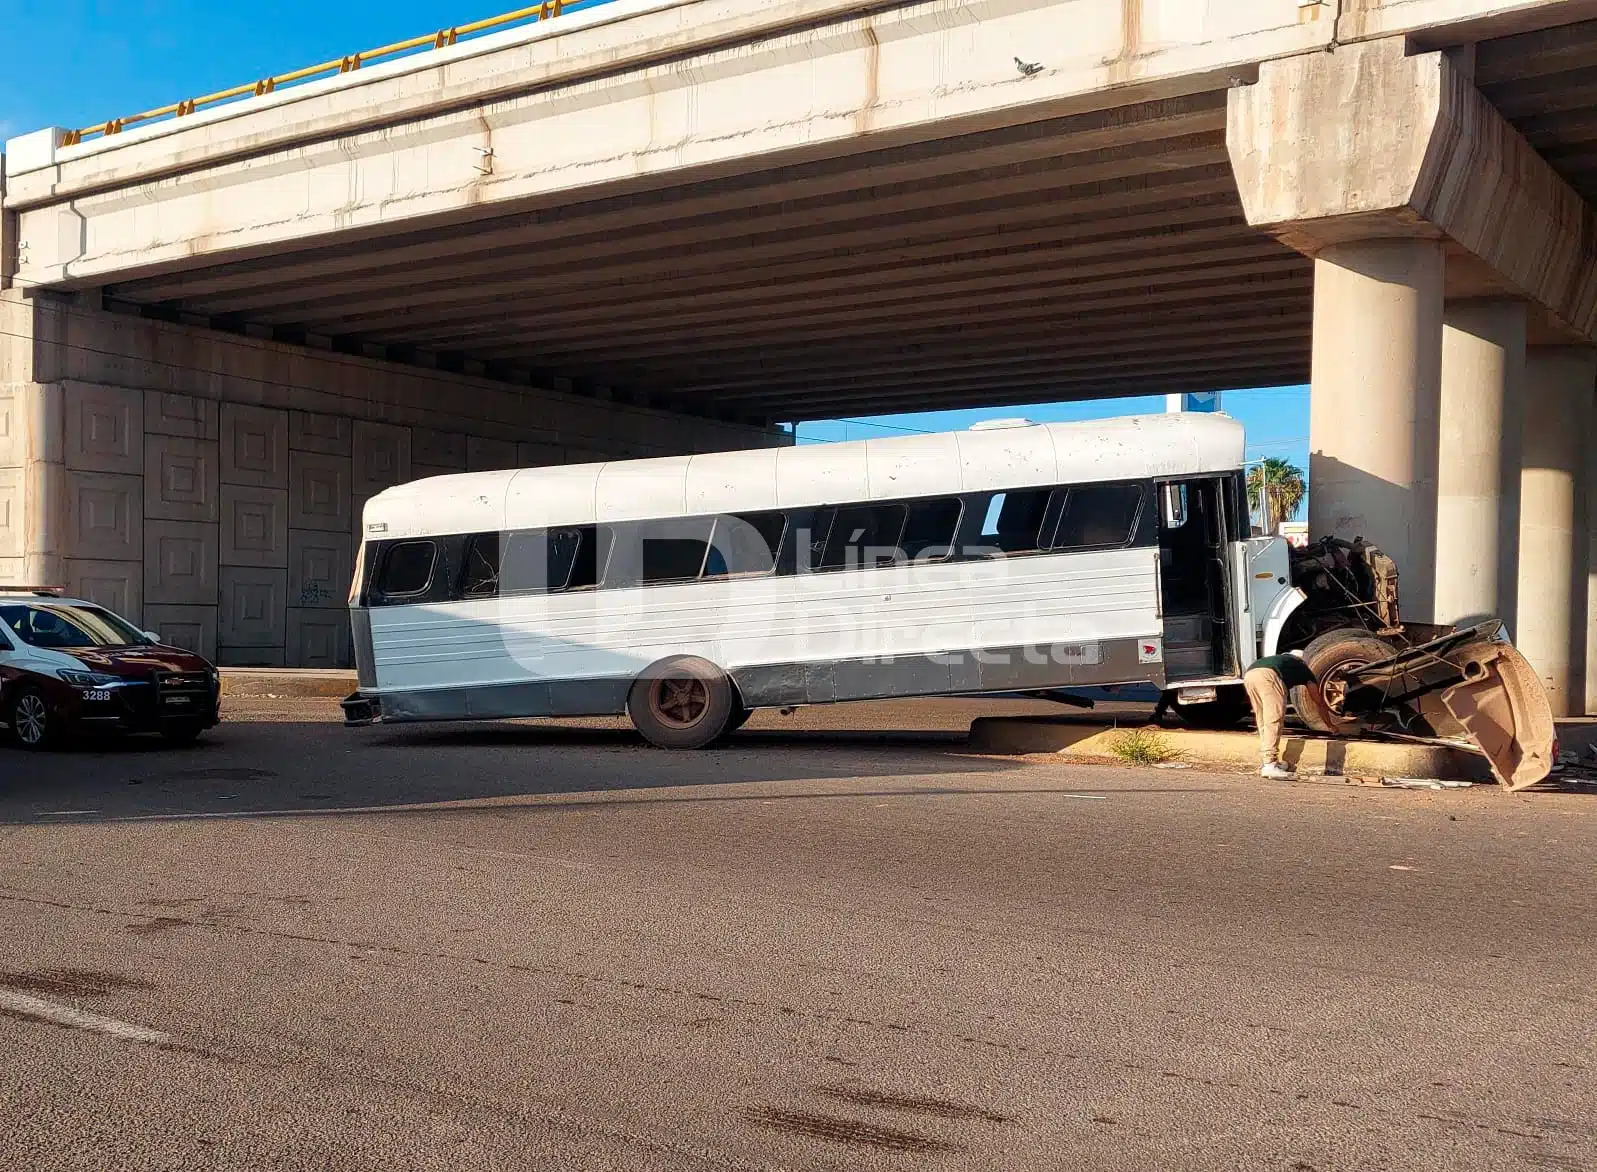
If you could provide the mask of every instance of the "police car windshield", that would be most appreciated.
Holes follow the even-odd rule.
[[[102,648],[147,644],[150,640],[120,619],[100,607],[62,603],[38,604],[0,604],[0,618],[23,642],[36,647],[50,649]]]

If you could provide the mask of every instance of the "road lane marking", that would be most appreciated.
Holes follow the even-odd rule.
[[[126,1041],[155,1045],[172,1042],[169,1034],[5,989],[0,989],[0,1013],[35,1021],[98,1033]]]

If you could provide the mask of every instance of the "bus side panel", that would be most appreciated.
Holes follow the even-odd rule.
[[[1161,629],[1158,600],[1158,549],[1147,547],[1107,551],[1074,553],[983,562],[984,578],[976,592],[975,646],[987,649],[1036,645],[1069,645],[1082,650],[1078,659],[1106,659],[1105,649],[1159,636]]]
[[[759,578],[372,609],[377,687],[385,693],[453,692],[453,699],[430,702],[439,714],[490,716],[620,712],[628,685],[648,665],[670,655],[698,655],[732,672],[751,703],[804,703],[878,696],[988,691],[1153,679],[1160,665],[1139,662],[1134,645],[1158,636],[1156,550],[1134,549]],[[465,691],[500,693],[469,699]]]
[[[797,584],[791,613],[781,618],[774,629],[779,636],[771,645],[738,657],[741,663],[774,662],[836,663],[868,657],[923,654],[968,646],[970,635],[970,605],[961,581],[966,565],[953,563],[809,574],[792,579]]]
[[[1140,549],[898,568],[801,579],[793,614],[772,619],[778,638],[745,657],[735,656],[728,661],[746,702],[754,706],[909,695],[998,691],[1162,680],[1162,664],[1141,648],[1158,646],[1157,551]]]
[[[377,606],[369,610],[376,688],[381,692],[458,688],[494,682],[515,682],[528,677],[506,658],[506,633],[498,617],[499,600]]]

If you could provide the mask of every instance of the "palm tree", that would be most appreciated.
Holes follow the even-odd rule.
[[[1306,495],[1306,482],[1302,470],[1285,459],[1274,457],[1268,457],[1261,460],[1248,474],[1247,485],[1250,508],[1261,509],[1264,532],[1270,534],[1276,521],[1293,518]]]

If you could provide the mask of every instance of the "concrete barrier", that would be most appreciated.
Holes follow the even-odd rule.
[[[306,669],[244,669],[222,668],[220,672],[223,698],[273,698],[277,699],[332,698],[341,699],[353,693],[358,687],[354,671]]]
[[[1408,777],[1491,781],[1490,769],[1484,757],[1471,750],[1446,746],[1367,740],[1353,740],[1293,734],[1283,739],[1282,759],[1305,774],[1357,777]],[[979,718],[972,723],[969,746],[972,751],[997,755],[1049,754],[1086,760],[1116,759],[1115,744],[1125,729],[1105,728],[1101,722],[1065,717]],[[1259,767],[1259,741],[1253,732],[1215,732],[1162,728],[1157,731],[1178,761],[1198,767],[1229,769]]]

